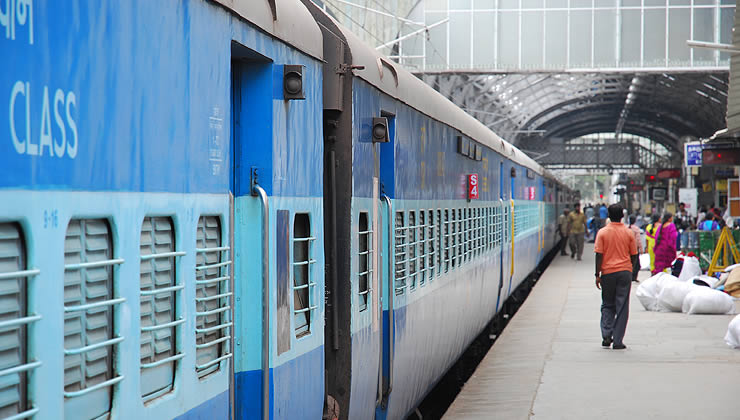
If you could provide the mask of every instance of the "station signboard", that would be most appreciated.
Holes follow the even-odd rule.
[[[684,149],[685,165],[688,167],[698,167],[702,166],[702,149],[703,147],[701,142],[689,142],[684,144]]]

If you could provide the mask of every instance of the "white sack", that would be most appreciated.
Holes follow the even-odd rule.
[[[740,315],[738,315],[729,323],[727,332],[724,338],[727,345],[733,348],[740,348]]]
[[[700,286],[706,286],[710,288],[714,288],[719,281],[716,277],[709,276],[705,275],[701,275],[692,278],[691,281],[693,283]]]
[[[640,267],[641,270],[649,270],[650,268],[650,255],[646,253],[639,255],[639,259]]]
[[[659,309],[657,298],[665,283],[673,281],[677,281],[677,278],[667,273],[657,273],[657,274],[639,283],[636,290],[636,295],[646,310],[651,311],[658,311]]]
[[[696,287],[687,294],[683,302],[682,311],[688,314],[730,314],[734,313],[734,303],[732,298],[723,292],[705,287]]]
[[[690,257],[686,256],[684,260],[682,268],[678,278],[679,281],[688,281],[694,277],[703,274],[698,259],[694,257]]]
[[[671,281],[664,283],[662,289],[657,297],[658,303],[658,309],[662,311],[666,311],[681,312],[682,310],[684,299],[688,293],[697,288],[701,287],[689,282]]]

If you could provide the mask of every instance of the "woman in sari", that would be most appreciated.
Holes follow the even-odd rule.
[[[660,217],[656,214],[651,216],[651,222],[646,228],[646,235],[647,251],[650,257],[650,271],[654,270],[655,266],[655,255],[654,251],[655,239],[655,234],[659,224]]]
[[[655,265],[652,274],[656,274],[670,267],[676,256],[676,251],[677,231],[675,226],[672,221],[672,214],[665,213],[659,226],[655,234],[655,244],[654,248],[655,258]]]

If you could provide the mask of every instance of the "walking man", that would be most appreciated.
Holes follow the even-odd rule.
[[[568,228],[569,242],[571,253],[571,259],[577,256],[577,260],[581,261],[584,244],[584,237],[587,230],[586,217],[584,213],[580,211],[580,204],[575,204],[574,209],[568,216]]]
[[[602,292],[601,319],[602,347],[607,348],[611,345],[613,349],[625,349],[623,342],[629,314],[629,301],[633,267],[638,255],[637,245],[633,232],[620,222],[623,216],[622,207],[616,203],[608,207],[610,223],[598,232],[595,245],[595,284]]]
[[[568,240],[568,235],[567,231],[569,210],[566,206],[563,213],[558,218],[558,233],[560,237],[560,255],[563,256],[567,255],[566,250],[566,244]]]

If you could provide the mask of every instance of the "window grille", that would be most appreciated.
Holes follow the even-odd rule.
[[[141,392],[144,399],[149,400],[173,390],[176,362],[185,355],[177,352],[177,330],[184,321],[183,317],[177,317],[178,293],[183,289],[183,285],[176,285],[176,258],[186,253],[175,251],[175,232],[172,219],[168,217],[146,217],[142,224],[140,239],[141,260],[140,265],[140,305],[141,337],[140,348]]]
[[[360,300],[360,311],[364,311],[367,307],[370,290],[369,286],[373,269],[371,266],[372,262],[372,230],[369,229],[368,212],[361,212],[359,216],[358,237],[358,246],[359,250],[358,259],[358,284]]]
[[[403,294],[406,287],[407,267],[406,269],[407,259],[407,254],[406,250],[407,246],[406,228],[404,225],[404,211],[400,211],[396,212],[395,229],[395,290],[396,294]]]
[[[221,220],[219,216],[202,216],[198,219],[196,242],[196,311],[195,315],[196,361],[195,369],[200,379],[219,370],[222,362],[231,357],[229,342],[233,324],[233,313],[229,302],[233,292],[229,288],[230,273],[232,262],[225,254],[231,254],[230,246],[223,246]]]
[[[418,245],[419,252],[418,256],[419,266],[419,285],[424,286],[427,268],[426,263],[427,257],[426,236],[425,211],[419,209],[418,213],[417,238],[419,246]]]
[[[123,263],[123,259],[114,259],[113,238],[108,221],[104,219],[72,219],[68,226],[65,239],[64,296],[64,400],[65,419],[96,418],[110,413],[113,392],[112,386],[124,379],[123,375],[117,376],[113,365],[113,357],[118,345],[125,337],[115,335],[114,308],[124,302],[125,298],[114,298],[114,266]]]
[[[444,269],[443,266],[445,258],[444,257],[444,253],[446,246],[444,242],[445,238],[444,230],[446,226],[443,220],[442,215],[442,210],[438,208],[437,212],[437,216],[436,220],[437,224],[437,235],[439,242],[436,255],[437,265],[437,276],[441,276]]]
[[[456,259],[458,238],[457,231],[457,210],[455,209],[450,210],[449,231],[449,245],[450,251],[449,258],[450,264],[449,262],[450,269],[454,269],[457,265],[457,257]]]
[[[457,250],[456,254],[457,258],[457,266],[459,267],[462,263],[464,256],[464,246],[465,242],[464,238],[465,230],[465,222],[463,214],[463,209],[457,209]]]
[[[28,279],[36,276],[41,272],[37,269],[26,269],[27,260],[24,235],[20,225],[16,223],[0,223],[0,339],[3,344],[3,350],[0,354],[0,417],[5,418],[28,418],[39,412],[38,408],[32,406],[28,393],[28,372],[41,365],[41,361],[31,361],[28,357],[28,325],[41,319],[41,315],[29,314],[26,290]]]
[[[303,213],[295,214],[294,221],[294,231],[293,248],[294,260],[293,264],[294,282],[293,290],[294,292],[294,315],[295,333],[297,338],[310,334],[311,319],[312,311],[318,307],[312,303],[313,290],[316,284],[311,278],[312,266],[317,261],[311,257],[311,250],[315,237],[311,236],[310,218],[309,214]]]
[[[435,268],[437,264],[436,259],[436,249],[435,245],[436,241],[435,234],[435,227],[434,210],[428,210],[427,217],[427,241],[428,256],[427,260],[428,274],[428,281],[432,281],[435,274]]]
[[[417,273],[418,247],[417,224],[415,211],[410,211],[409,214],[408,224],[409,244],[409,285],[411,290],[416,289]]]

